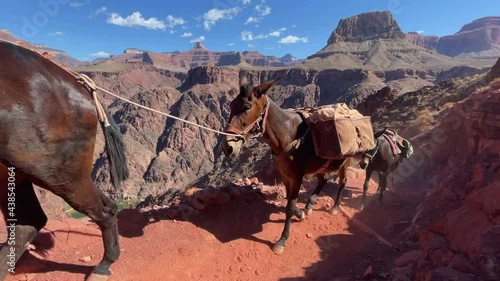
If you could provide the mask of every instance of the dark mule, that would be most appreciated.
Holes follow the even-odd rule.
[[[385,130],[374,133],[377,145],[373,151],[366,153],[371,156],[365,156],[366,161],[363,163],[367,163],[366,168],[366,175],[363,187],[363,193],[361,206],[361,210],[363,210],[365,206],[366,195],[368,188],[370,178],[373,171],[378,172],[379,178],[379,183],[377,191],[378,197],[378,202],[382,202],[383,198],[383,194],[387,186],[387,179],[390,173],[394,171],[403,160],[402,154],[394,154],[390,144],[383,134]]]
[[[316,156],[312,138],[306,123],[298,113],[282,109],[265,94],[277,80],[266,82],[255,87],[243,82],[239,94],[231,103],[231,113],[226,131],[242,135],[241,137],[227,136],[222,140],[222,148],[226,156],[234,157],[239,153],[243,144],[251,134],[262,133],[265,141],[270,147],[275,157],[275,163],[282,176],[287,195],[286,218],[284,229],[281,237],[272,248],[276,254],[282,253],[285,247],[285,241],[289,238],[291,221],[293,214],[300,220],[305,218],[306,214],[297,208],[296,203],[304,175],[316,175],[318,179],[318,185],[308,202],[306,209],[311,211],[317,195],[326,182],[324,174],[334,171],[338,171],[339,187],[335,202],[331,210],[331,214],[336,214],[339,208],[341,195],[346,183],[346,174],[351,158],[329,161]]]
[[[98,122],[94,100],[88,90],[69,73],[38,53],[7,42],[0,42],[0,207],[8,225],[15,225],[15,229],[9,229],[9,235],[16,235],[0,250],[0,280],[4,280],[9,268],[13,266],[42,227],[46,224],[47,218],[39,203],[33,188],[35,184],[61,197],[74,209],[85,214],[98,224],[101,230],[105,249],[102,261],[97,265],[88,280],[106,280],[110,275],[110,265],[117,260],[120,254],[116,216],[117,210],[116,204],[96,188],[91,179],[95,141]],[[115,124],[101,123],[105,137],[107,154],[110,161],[111,178],[116,189],[121,181],[127,179],[128,173],[122,140]]]

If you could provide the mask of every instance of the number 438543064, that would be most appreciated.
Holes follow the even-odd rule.
[[[15,188],[15,168],[13,167],[9,167],[8,170],[8,188],[9,192],[14,192]]]

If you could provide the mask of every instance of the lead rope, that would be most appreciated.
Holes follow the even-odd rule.
[[[241,137],[241,135],[219,131],[184,119],[156,110],[142,105],[122,97],[104,89],[96,85],[87,75],[78,73],[68,69],[71,74],[76,77],[77,81],[87,87],[91,92],[96,105],[99,121],[103,122],[109,126],[109,123],[103,107],[97,98],[96,93],[97,89],[105,93],[127,102],[136,106],[161,115],[166,116],[179,121],[210,131],[219,134],[229,136]]]
[[[88,76],[83,74],[79,74],[77,77],[77,81],[81,84],[85,86],[91,93],[97,110],[98,118],[101,123],[104,123],[105,128],[106,127],[110,126],[110,124],[104,109],[102,105],[97,98],[97,94],[96,93],[98,88],[93,80],[91,80]]]
[[[110,92],[96,85],[94,81],[84,74],[81,74],[77,72],[72,70],[67,67],[56,62],[52,60],[47,56],[37,50],[33,49],[28,45],[20,44],[20,41],[14,42],[6,40],[5,41],[36,53],[44,58],[48,60],[52,63],[60,67],[71,75],[76,78],[78,82],[88,89],[89,92],[91,92],[96,108],[98,116],[99,121],[104,123],[104,127],[110,126],[110,124],[105,111],[101,103],[98,101],[96,93],[98,89],[105,93],[113,96],[126,102],[155,113],[166,116],[185,123],[219,134],[229,136],[234,136],[239,137],[240,135],[232,133],[228,133],[212,129],[180,118],[139,104],[117,95]]]

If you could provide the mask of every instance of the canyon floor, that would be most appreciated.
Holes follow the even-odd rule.
[[[121,252],[120,258],[112,267],[111,281],[142,280],[309,280],[362,280],[367,270],[372,270],[370,280],[385,280],[389,273],[394,259],[406,251],[418,248],[403,232],[408,225],[424,195],[424,190],[411,186],[391,187],[385,194],[384,203],[378,204],[375,199],[376,183],[372,178],[370,183],[368,205],[362,213],[358,211],[365,172],[353,169],[350,175],[342,205],[343,209],[354,217],[356,221],[361,221],[395,246],[391,248],[366,232],[344,214],[333,216],[328,213],[337,187],[336,183],[328,183],[315,206],[313,213],[303,221],[293,220],[292,231],[284,253],[278,256],[271,251],[271,246],[279,237],[283,228],[285,200],[238,200],[222,206],[209,206],[200,212],[183,220],[169,219],[168,210],[160,210],[143,213],[133,210],[125,210],[119,215]],[[6,280],[62,280],[69,281],[83,280],[101,258],[103,249],[99,229],[86,218],[78,219],[69,218],[61,221],[51,220],[35,240],[18,264],[15,275],[8,276]],[[303,208],[311,188],[300,193],[299,207]],[[5,228],[0,232],[5,239]]]

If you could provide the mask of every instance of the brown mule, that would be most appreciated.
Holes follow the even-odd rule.
[[[289,238],[291,221],[293,215],[300,219],[304,219],[306,214],[297,208],[296,203],[304,175],[315,175],[318,179],[318,184],[313,194],[309,199],[305,211],[310,214],[317,197],[326,182],[324,174],[338,170],[339,188],[335,202],[330,212],[335,215],[340,207],[341,195],[346,183],[346,172],[353,158],[349,158],[330,161],[316,156],[313,141],[308,126],[301,116],[295,112],[282,109],[271,100],[265,93],[274,85],[277,80],[266,82],[254,87],[249,84],[241,86],[239,95],[231,103],[231,112],[226,131],[241,135],[241,137],[233,136],[225,136],[222,142],[222,149],[227,157],[235,157],[239,153],[242,146],[251,134],[261,133],[265,141],[270,147],[275,157],[276,165],[282,176],[283,182],[286,187],[287,200],[285,225],[281,238],[274,244],[273,251],[278,255],[285,249],[285,241]]]
[[[71,74],[36,52],[11,43],[0,41],[0,154],[0,207],[8,225],[13,224],[9,231],[9,235],[16,235],[0,250],[0,280],[3,280],[25,250],[27,246],[46,223],[47,219],[33,190],[33,183],[61,197],[74,209],[85,214],[98,224],[101,230],[105,249],[102,261],[96,266],[89,280],[105,280],[110,274],[110,265],[117,260],[120,254],[116,216],[117,206],[95,186],[91,179],[94,149],[98,121],[95,104],[88,90],[78,82]],[[106,149],[110,165],[112,182],[116,188],[128,177],[124,146],[116,125],[101,123],[106,142]]]

